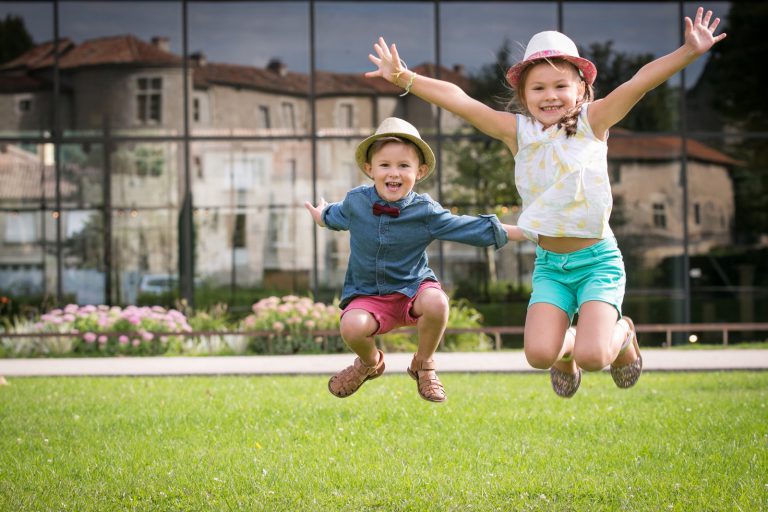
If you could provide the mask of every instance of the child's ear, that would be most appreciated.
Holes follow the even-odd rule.
[[[372,168],[371,164],[367,162],[365,162],[364,165],[364,171],[367,176],[372,179],[373,179],[371,172]]]
[[[419,180],[421,179],[428,174],[428,170],[429,170],[428,166],[425,164],[420,164],[416,179]]]

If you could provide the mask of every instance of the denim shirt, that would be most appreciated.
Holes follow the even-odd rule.
[[[427,247],[434,239],[459,242],[481,247],[494,245],[497,249],[505,245],[509,238],[496,215],[462,216],[453,215],[427,194],[418,194],[412,191],[398,202],[387,202],[379,197],[374,186],[359,186],[348,192],[343,201],[330,204],[322,211],[322,218],[329,230],[350,230],[350,255],[340,305],[343,309],[354,297],[362,295],[371,296],[398,293],[411,297],[415,295],[421,282],[425,280],[437,280],[435,273],[428,267]],[[377,216],[371,212],[375,202],[400,208],[399,217]]]

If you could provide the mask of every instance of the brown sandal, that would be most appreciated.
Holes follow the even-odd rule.
[[[328,388],[331,394],[337,397],[342,398],[348,397],[357,391],[365,381],[377,378],[383,374],[385,369],[384,358],[384,353],[379,349],[379,362],[374,366],[367,366],[363,364],[359,357],[355,359],[354,363],[330,378],[328,382]]]
[[[407,372],[412,378],[417,381],[417,389],[420,396],[424,399],[431,402],[443,402],[447,400],[446,394],[444,388],[435,371],[436,367],[433,360],[421,361],[417,360],[415,354]]]
[[[631,336],[631,341],[634,347],[637,356],[635,360],[623,366],[617,367],[612,364],[610,367],[610,373],[617,387],[625,389],[634,386],[639,379],[642,372],[642,357],[640,353],[635,327],[630,317],[624,317],[629,327],[629,331],[627,337]]]
[[[559,396],[563,398],[570,398],[578,391],[581,381],[581,369],[577,367],[577,373],[569,373],[561,371],[553,366],[550,369],[550,378],[553,390]]]

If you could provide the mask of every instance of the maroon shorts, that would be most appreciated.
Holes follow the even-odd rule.
[[[414,302],[420,293],[427,288],[435,288],[442,291],[441,283],[425,279],[420,285],[416,293],[412,298],[400,293],[396,293],[377,296],[359,296],[353,299],[343,310],[341,316],[353,309],[360,309],[369,312],[379,324],[379,328],[374,334],[384,334],[398,327],[416,325],[418,318],[411,315],[411,310]]]

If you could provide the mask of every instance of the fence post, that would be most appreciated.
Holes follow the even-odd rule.
[[[497,329],[494,334],[495,340],[495,350],[498,351],[501,349],[501,335],[500,333]]]

